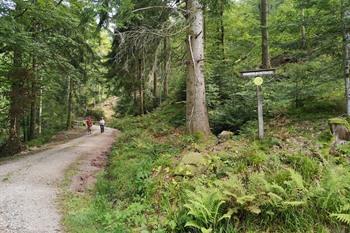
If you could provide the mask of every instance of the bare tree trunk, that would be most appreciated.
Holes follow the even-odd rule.
[[[133,90],[136,88],[133,88],[132,95],[133,93],[133,97],[134,105],[137,106],[137,90]]]
[[[262,44],[262,68],[270,68],[271,66],[270,62],[269,45],[268,23],[268,0],[261,0],[260,9],[261,7],[261,24]]]
[[[158,86],[157,81],[157,75],[155,70],[153,70],[153,93],[154,103],[156,106],[157,102],[158,93],[157,90]]]
[[[348,3],[350,2],[347,0],[342,0],[341,3],[341,9],[343,24],[343,37],[344,57],[343,55],[344,63],[344,68],[345,88],[346,101],[347,111],[347,115],[350,116],[350,9],[349,4],[345,4],[345,2]]]
[[[71,128],[72,126],[72,116],[71,118],[72,112],[72,96],[73,82],[71,77],[69,76],[68,75],[68,80],[67,85],[68,89],[67,94],[67,113],[66,128],[67,130]]]
[[[28,99],[26,87],[26,82],[28,78],[28,71],[22,67],[22,52],[15,48],[14,52],[13,65],[13,69],[9,73],[9,79],[11,83],[11,87],[9,95],[10,104],[9,109],[9,136],[4,146],[1,151],[3,155],[13,155],[19,152],[23,149],[23,145],[20,137],[21,131],[20,127],[21,125],[21,121],[25,114],[25,109],[27,109],[27,99]]]
[[[164,44],[164,65],[163,69],[164,74],[163,87],[163,92],[164,98],[167,98],[169,93],[168,88],[168,81],[170,69],[170,38],[166,37],[165,37],[163,42]]]
[[[305,10],[306,9],[302,8],[301,13],[302,18],[301,33],[301,47],[302,49],[306,49],[307,45],[306,29],[305,22]]]
[[[220,47],[222,58],[222,60],[225,60],[225,41],[224,37],[225,32],[224,23],[224,4],[223,0],[219,0],[220,7],[219,8],[220,22],[219,35]]]
[[[210,131],[206,101],[205,84],[203,67],[204,61],[204,56],[203,11],[202,6],[199,0],[187,0],[187,7],[189,14],[190,25],[188,39],[188,73],[186,87],[187,85],[186,96],[186,125],[189,133],[199,133],[206,137],[211,133]]]
[[[28,142],[29,138],[30,124],[30,116],[24,116],[22,122],[23,136],[23,140],[25,143]]]
[[[139,96],[140,100],[139,98],[140,104],[139,102],[140,108],[140,114],[143,115],[144,113],[144,94],[143,83],[142,66],[142,61],[143,60],[139,59],[138,69],[139,87]]]
[[[207,50],[207,42],[206,44],[207,38],[207,14],[208,16],[207,11],[207,6],[206,2],[203,2],[203,9],[202,7],[203,11],[203,36],[204,50],[204,54],[206,54]]]
[[[42,120],[43,104],[43,87],[42,80],[43,82],[42,78],[40,78],[40,82],[39,97],[39,102],[38,119],[38,134],[41,135],[42,133]]]
[[[32,83],[31,90],[31,97],[30,116],[29,130],[28,137],[30,141],[36,137],[37,119],[37,102],[38,90],[37,85],[36,60],[34,56],[33,55],[32,74],[32,80],[31,78]]]
[[[158,100],[158,82],[157,71],[158,59],[158,55],[159,47],[161,46],[158,46],[155,52],[154,56],[154,60],[151,72],[149,77],[153,79],[153,106],[156,107],[158,103],[157,98]]]

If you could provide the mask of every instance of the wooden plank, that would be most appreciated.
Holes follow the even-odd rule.
[[[263,69],[259,70],[251,70],[239,72],[241,73],[241,77],[248,77],[265,76],[270,76],[275,74],[276,69]]]
[[[259,135],[259,139],[263,139],[264,137],[264,128],[263,111],[263,99],[262,90],[262,86],[258,85],[257,86],[257,91],[258,109],[258,123]]]

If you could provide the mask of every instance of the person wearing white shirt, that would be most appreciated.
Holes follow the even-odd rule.
[[[101,128],[101,133],[104,133],[105,122],[103,117],[102,116],[100,122],[99,120],[100,130]]]

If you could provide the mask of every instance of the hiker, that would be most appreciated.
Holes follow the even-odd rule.
[[[89,134],[91,134],[91,130],[92,132],[91,128],[93,124],[92,119],[89,115],[86,119],[86,123],[87,129]]]
[[[104,133],[105,122],[103,117],[102,116],[100,122],[99,120],[100,130],[101,128],[101,133]]]

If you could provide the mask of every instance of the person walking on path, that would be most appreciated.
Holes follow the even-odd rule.
[[[91,130],[92,132],[91,128],[93,124],[92,119],[89,115],[86,119],[86,123],[87,129],[89,134],[91,134]]]
[[[100,130],[101,128],[101,133],[104,133],[105,122],[103,117],[102,116],[100,122],[99,120]]]

